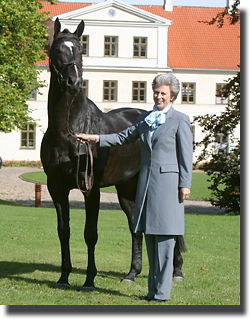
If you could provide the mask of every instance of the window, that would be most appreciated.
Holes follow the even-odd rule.
[[[80,38],[80,43],[83,49],[83,51],[82,55],[85,56],[89,56],[89,36],[87,35],[82,35]]]
[[[103,101],[109,101],[113,102],[117,101],[117,81],[104,81],[103,93]]]
[[[228,146],[228,135],[224,128],[222,128],[221,131],[218,132],[215,138],[215,148],[218,149],[223,149]]]
[[[30,95],[29,100],[36,100],[36,91],[34,87],[31,87],[31,91]]]
[[[83,80],[83,84],[82,88],[84,92],[84,93],[86,96],[87,98],[88,96],[88,92],[89,84],[88,80]]]
[[[132,92],[133,92],[132,97],[132,101],[135,102],[146,102],[146,82],[133,82],[132,87],[133,87]]]
[[[194,83],[182,83],[182,103],[195,103],[195,96],[196,84]]]
[[[134,37],[134,42],[133,46],[134,50],[134,57],[142,58],[146,58],[147,56],[147,38],[145,37]]]
[[[224,84],[216,84],[216,104],[228,104],[228,99],[227,97],[223,97],[223,87],[226,85]]]
[[[35,124],[28,123],[21,131],[21,148],[34,149],[35,147],[35,140],[36,128]]]
[[[104,56],[115,57],[119,56],[118,55],[118,37],[110,36],[105,36],[104,45]]]

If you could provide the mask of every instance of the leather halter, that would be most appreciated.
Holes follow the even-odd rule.
[[[75,139],[75,133],[70,127],[69,123],[70,113],[70,109],[78,92],[74,95],[69,105],[64,91],[62,87],[62,83],[66,80],[63,77],[62,72],[67,68],[72,65],[76,65],[79,70],[82,70],[80,65],[75,59],[69,62],[64,64],[63,68],[59,71],[56,67],[54,62],[55,58],[53,50],[53,47],[58,40],[66,40],[73,39],[79,41],[77,37],[73,34],[68,35],[63,33],[55,39],[52,44],[50,52],[49,65],[50,63],[50,70],[52,73],[51,66],[52,66],[57,75],[57,78],[61,92],[66,102],[68,111],[67,118],[67,128],[68,136],[73,136]],[[78,142],[77,168],[76,177],[76,183],[79,190],[83,193],[85,193],[92,189],[93,185],[93,154],[89,142],[85,142],[86,148],[86,165],[84,173],[85,184],[86,190],[84,190],[80,187],[79,180],[80,156],[80,142]],[[89,168],[89,160],[90,162],[90,174],[88,174]]]
[[[70,37],[69,35],[65,33],[64,35],[63,33],[60,35],[55,39],[54,40],[51,47],[49,60],[50,70],[51,71],[52,71],[51,68],[52,66],[55,72],[56,72],[58,81],[61,90],[61,86],[62,84],[65,80],[62,73],[69,67],[73,65],[77,66],[78,70],[80,70],[81,72],[82,66],[75,60],[71,60],[70,62],[66,63],[63,64],[63,68],[60,70],[58,70],[54,63],[55,59],[54,53],[53,50],[53,46],[55,46],[55,43],[60,40],[77,40],[77,42],[79,42],[78,37],[73,34],[70,34]]]

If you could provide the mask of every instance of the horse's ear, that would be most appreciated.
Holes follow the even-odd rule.
[[[83,19],[78,26],[75,32],[73,33],[79,38],[80,38],[84,30],[85,25]]]
[[[58,18],[57,18],[54,25],[54,40],[56,38],[61,29],[61,24]]]

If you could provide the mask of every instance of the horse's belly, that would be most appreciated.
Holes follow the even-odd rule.
[[[126,146],[110,148],[110,152],[101,183],[101,186],[106,186],[115,185],[127,180],[134,176],[139,172],[141,159],[140,150],[138,147],[137,142],[136,144],[126,145]]]

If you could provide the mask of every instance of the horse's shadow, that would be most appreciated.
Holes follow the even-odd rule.
[[[32,277],[22,276],[22,274],[31,274],[36,271],[45,272],[50,272],[60,273],[60,266],[46,263],[28,263],[20,262],[0,261],[0,278],[7,278],[11,280],[20,281],[24,281],[29,284],[45,285],[49,288],[54,288],[56,283],[50,280],[40,280]],[[116,283],[121,280],[125,277],[126,273],[111,271],[103,271],[98,271],[98,276],[102,278],[109,279],[115,279]],[[96,290],[101,293],[123,296],[127,296],[118,291],[109,289],[105,289],[97,286]],[[72,267],[72,274],[78,274],[86,278],[86,270],[80,268],[76,268]],[[72,283],[71,286],[71,290],[80,291],[83,286]]]
[[[8,205],[15,206],[35,207],[35,200],[15,200],[15,202],[7,201],[2,200],[2,204]],[[104,202],[100,203],[100,210],[121,210],[120,203],[115,203]],[[85,210],[85,205],[84,198],[82,201],[72,200],[70,201],[69,206],[70,209],[76,209]],[[47,200],[49,201],[41,201],[41,208],[50,208],[55,209],[55,207],[52,200],[51,201]]]

